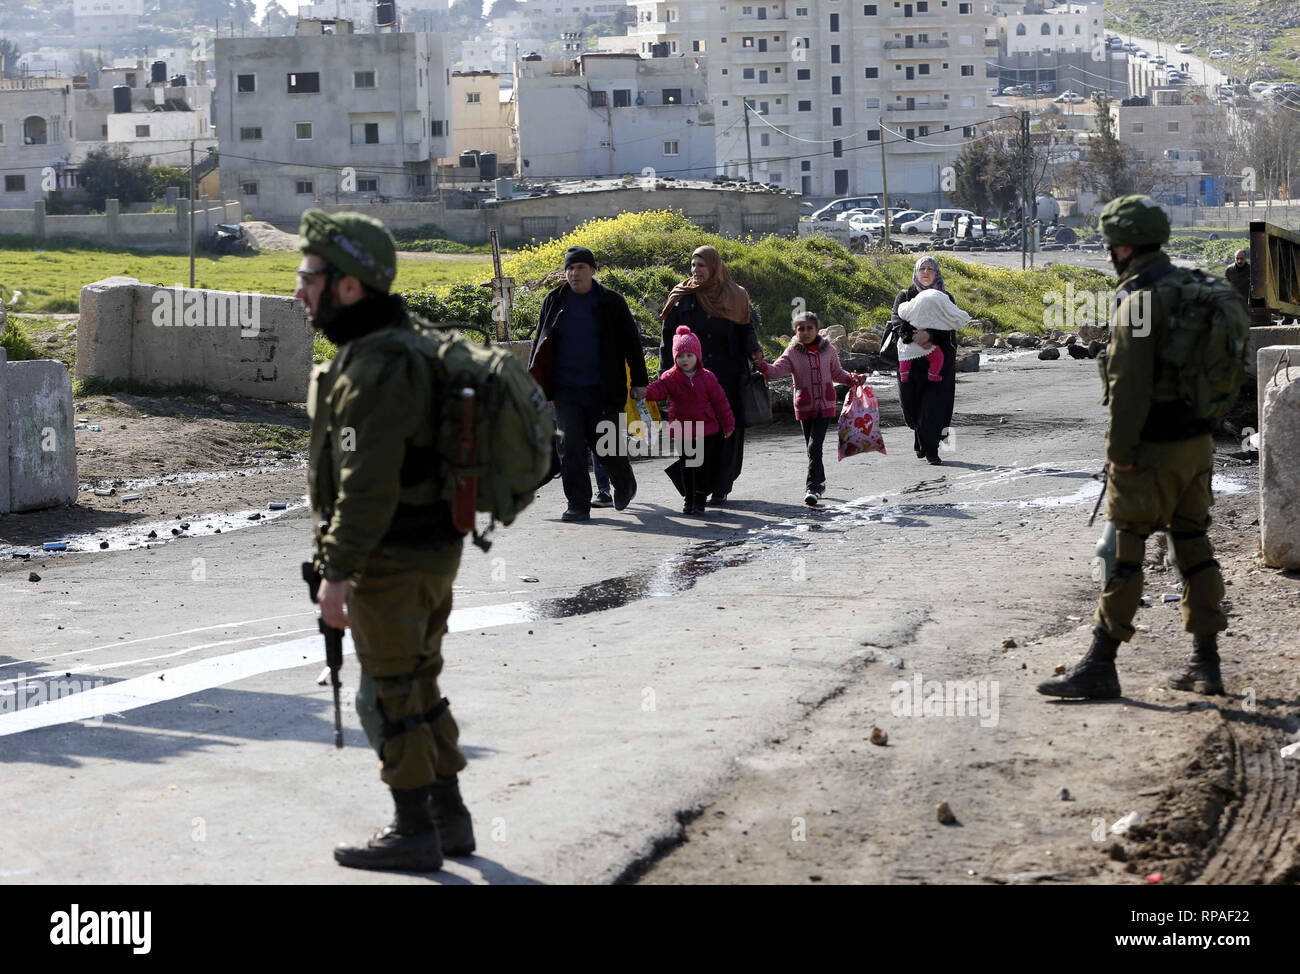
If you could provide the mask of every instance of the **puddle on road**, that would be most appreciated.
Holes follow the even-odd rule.
[[[0,545],[0,558],[20,557],[26,555],[45,558],[74,553],[94,553],[151,548],[180,538],[195,537],[226,533],[256,526],[307,506],[307,497],[303,494],[298,500],[279,510],[253,509],[230,512],[213,512],[164,521],[142,522],[50,539],[67,543],[66,551],[45,551],[42,546]],[[189,528],[181,529],[181,524],[188,524]],[[153,531],[158,537],[148,538]]]
[[[725,568],[739,567],[765,557],[771,557],[790,547],[805,547],[809,542],[793,538],[798,526],[786,521],[774,529],[751,533],[749,537],[713,540],[698,544],[649,568],[585,585],[572,595],[521,602],[453,609],[448,625],[449,632],[469,631],[524,622],[564,619],[622,607],[641,600],[674,596],[690,590],[699,580]],[[793,530],[783,530],[788,524]]]

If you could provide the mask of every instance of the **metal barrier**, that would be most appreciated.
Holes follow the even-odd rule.
[[[1275,312],[1300,317],[1300,233],[1261,221],[1250,223],[1250,309],[1253,326],[1272,324],[1271,314]]]

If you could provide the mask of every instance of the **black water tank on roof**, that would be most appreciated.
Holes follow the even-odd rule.
[[[479,158],[480,170],[480,179],[483,181],[491,181],[496,179],[497,175],[497,155],[493,152],[483,152]]]
[[[391,0],[379,0],[375,4],[375,25],[378,27],[385,27],[394,25],[396,21],[396,3]]]
[[[171,87],[187,87],[187,75],[179,74],[172,76],[170,83]]]
[[[166,79],[166,63],[161,60],[155,60],[151,66],[151,83],[165,83]]]
[[[115,85],[113,88],[113,113],[128,113],[131,109],[131,88],[127,85]]]
[[[478,152],[474,151],[460,153],[458,160],[458,164],[460,168],[476,168],[479,164]]]

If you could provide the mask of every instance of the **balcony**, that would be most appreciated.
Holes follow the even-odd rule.
[[[750,48],[737,47],[730,59],[731,64],[741,65],[760,64],[784,64],[792,62],[791,51],[784,45],[770,45],[766,51],[760,51],[757,46]],[[811,56],[811,51],[805,51],[808,60]]]
[[[937,29],[939,18],[937,14],[933,12],[926,13],[914,13],[911,17],[900,15],[892,15],[886,18],[886,26],[891,29],[904,29],[911,28],[917,30]]]
[[[952,88],[951,79],[944,80],[938,74],[927,77],[920,77],[910,80],[901,78],[883,79],[882,90],[889,93],[910,92],[942,92]]]
[[[945,117],[950,113],[947,103],[941,102],[924,105],[917,105],[909,106],[905,103],[889,103],[884,107],[888,115],[887,121],[892,125],[903,124],[916,121],[927,122]]]
[[[885,49],[887,57],[911,56],[922,57],[934,56],[926,52],[940,50],[946,50],[951,46],[947,40],[915,41],[909,44],[904,40],[892,40],[886,42],[881,46]]]

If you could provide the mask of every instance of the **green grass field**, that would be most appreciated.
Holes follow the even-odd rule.
[[[77,312],[81,287],[109,276],[128,276],[150,284],[171,285],[188,283],[189,267],[188,256],[46,244],[43,249],[35,246],[0,246],[0,293],[8,305],[23,313]],[[250,255],[201,256],[196,259],[195,274],[197,287],[253,292],[290,296],[295,286],[294,272],[300,255],[290,252],[270,252]],[[476,283],[491,278],[491,260],[400,260],[396,289],[443,288],[461,282]],[[10,305],[14,290],[21,292],[17,305]]]

